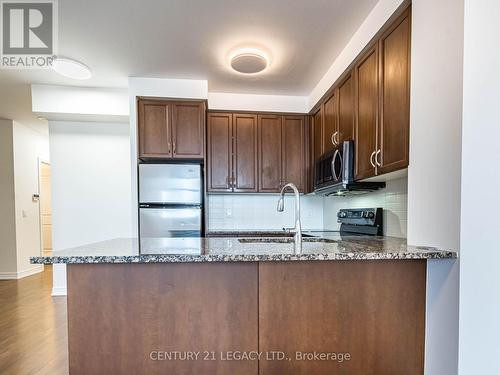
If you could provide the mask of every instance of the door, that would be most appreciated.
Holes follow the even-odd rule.
[[[202,102],[177,102],[172,104],[172,152],[174,158],[194,158],[202,159],[204,156],[204,124],[205,104]]]
[[[282,173],[282,117],[275,115],[259,115],[258,117],[259,169],[259,192],[279,192],[283,184]]]
[[[387,173],[407,167],[409,163],[409,120],[410,70],[410,17],[408,12],[383,35],[379,42],[380,56],[381,83],[380,87],[381,97],[379,148],[376,160],[379,166],[378,173]]]
[[[282,148],[283,152],[282,161],[282,183],[294,183],[300,192],[305,192],[306,188],[306,176],[307,172],[306,165],[306,133],[305,120],[303,116],[283,116],[282,135]]]
[[[338,139],[337,112],[337,95],[335,95],[336,89],[333,95],[325,102],[323,110],[324,110],[324,123],[323,130],[324,128],[323,141],[323,153],[331,150],[337,145]]]
[[[39,167],[40,179],[40,221],[41,229],[42,251],[43,256],[52,256],[52,226],[51,203],[51,167],[49,163],[41,162]]]
[[[257,146],[258,142],[257,115],[237,113],[233,115],[233,155],[234,159],[233,169],[232,184],[234,192],[258,192],[258,164],[257,160],[258,150]]]
[[[338,108],[338,128],[337,126],[338,133],[337,140],[340,145],[345,141],[354,139],[354,121],[355,115],[354,107],[353,76],[351,71],[348,75],[340,84],[337,91],[339,105]]]
[[[378,103],[378,88],[377,47],[375,46],[367,52],[355,68],[357,93],[356,98],[356,148],[355,146],[356,179],[362,179],[374,176],[376,173],[376,168],[374,162],[374,157],[376,150],[377,139]]]
[[[168,204],[201,204],[202,200],[201,166],[198,164],[139,164],[139,203]]]
[[[207,190],[213,192],[229,192],[233,189],[231,188],[232,170],[232,114],[228,113],[208,113],[207,150],[208,173],[207,178]]]
[[[323,152],[323,130],[322,119],[323,115],[322,108],[321,106],[313,115],[312,120],[312,136],[313,140],[312,144],[313,148],[313,163],[315,163],[319,157]]]
[[[200,207],[184,207],[173,208],[165,206],[163,207],[139,208],[140,224],[140,234],[141,242],[146,242],[150,239],[154,239],[168,237],[201,237],[201,232],[202,210]]]
[[[138,111],[138,125],[139,147],[139,157],[151,158],[172,157],[172,152],[170,137],[170,106],[167,102],[148,100],[139,100]]]

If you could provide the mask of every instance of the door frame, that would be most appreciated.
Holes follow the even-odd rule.
[[[39,226],[40,248],[40,256],[44,256],[43,249],[43,241],[42,222],[41,213],[42,215],[41,208],[40,200],[41,196],[40,194],[41,192],[41,172],[42,164],[46,164],[50,166],[51,166],[50,160],[40,157],[38,157],[38,166],[37,164],[38,170],[38,206]],[[52,176],[51,178],[51,184],[52,182]],[[51,208],[51,213],[52,211],[52,206]]]

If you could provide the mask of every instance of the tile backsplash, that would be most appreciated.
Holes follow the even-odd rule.
[[[227,195],[209,195],[207,204],[209,216],[208,230],[229,230],[233,229],[238,230],[249,229],[253,230],[264,229],[280,230],[284,227],[293,227],[295,211],[294,206],[294,196],[287,194],[285,198],[285,208],[283,212],[277,212],[277,203],[279,198],[279,194],[260,195],[262,194],[244,195],[229,194]],[[323,197],[302,195],[300,200],[301,206],[301,217],[303,229],[323,229]]]
[[[337,222],[337,212],[342,208],[361,208],[382,207],[384,210],[384,235],[389,236],[407,238],[407,177],[386,182],[386,188],[367,194],[356,196],[339,197],[337,196],[325,197],[323,210],[324,220],[324,228],[328,230],[338,230],[340,226]]]
[[[310,195],[301,195],[301,214],[302,226],[304,230],[339,230],[336,213],[342,208],[357,208],[382,207],[384,211],[384,235],[406,238],[407,232],[407,177],[386,182],[386,188],[365,195],[341,197],[336,196],[326,197]],[[208,230],[267,230],[280,230],[284,227],[292,227],[294,223],[294,197],[288,194],[285,198],[285,212],[277,212],[278,194],[248,194],[242,195],[230,194],[209,195],[207,204],[209,216]]]

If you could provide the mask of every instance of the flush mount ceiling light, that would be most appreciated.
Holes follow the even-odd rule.
[[[74,79],[83,80],[91,78],[92,74],[90,68],[84,64],[78,61],[69,58],[63,57],[54,57],[52,64],[52,69],[58,73],[66,77]]]
[[[239,73],[244,74],[255,74],[263,72],[267,68],[269,64],[269,59],[265,53],[257,49],[243,49],[235,51],[231,54],[230,59],[230,65],[233,70]]]

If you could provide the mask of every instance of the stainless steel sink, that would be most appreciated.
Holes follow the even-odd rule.
[[[253,238],[238,238],[239,243],[294,243],[294,237],[281,237],[275,238],[277,237],[257,237]],[[303,237],[302,242],[305,243],[336,243],[339,241],[335,240],[315,237]]]

